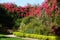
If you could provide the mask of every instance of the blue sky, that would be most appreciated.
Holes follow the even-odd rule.
[[[40,4],[45,0],[0,0],[0,3],[14,3],[18,5],[19,6],[20,5],[21,6],[25,6],[27,3],[32,4]]]

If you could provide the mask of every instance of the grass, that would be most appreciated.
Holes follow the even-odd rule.
[[[20,38],[16,38],[6,37],[2,34],[0,34],[0,40],[24,40]]]
[[[0,37],[0,40],[24,40],[20,38],[14,38],[4,37]]]

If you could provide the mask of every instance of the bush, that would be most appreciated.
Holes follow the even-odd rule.
[[[60,39],[60,35],[59,37],[57,36],[48,36],[35,34],[31,34],[18,32],[14,32],[13,34],[20,37],[21,35],[24,37],[35,38],[42,40],[59,40]],[[22,34],[23,34],[24,35],[22,35]]]
[[[24,33],[30,33],[30,34],[41,34],[41,35],[56,35],[57,34],[51,33],[52,30],[51,29],[53,26],[60,25],[60,7],[59,6],[60,3],[58,1],[60,0],[55,0],[56,1],[48,0],[43,3],[42,6],[30,6],[29,5],[27,7],[17,7],[15,4],[10,4],[8,3],[6,4],[4,3],[4,4],[0,4],[0,9],[1,11],[0,11],[0,14],[1,16],[0,16],[0,24],[1,24],[1,26],[4,26],[1,28],[3,30],[4,29],[4,30],[9,28],[9,29],[17,30],[18,29],[18,31],[20,31],[20,32],[24,32]],[[8,26],[6,27],[6,26]],[[7,27],[9,27],[7,28]],[[57,3],[58,2],[58,3]],[[19,28],[19,29],[18,28]],[[60,29],[60,28],[59,29]],[[60,31],[59,31],[60,32]]]
[[[18,31],[26,33],[36,34],[47,35],[51,35],[50,32],[50,27],[45,25],[46,24],[42,23],[42,19],[41,21],[38,17],[33,16],[35,17],[29,17],[31,16],[23,18],[20,24],[20,27]]]
[[[6,32],[9,30],[7,29],[12,30],[15,23],[14,16],[13,17],[10,15],[8,15],[9,13],[8,9],[7,11],[1,4],[0,9],[0,23],[2,26],[0,28],[0,32],[1,32],[5,33],[3,32],[8,33],[10,32]],[[3,30],[3,31],[2,32],[2,30]]]

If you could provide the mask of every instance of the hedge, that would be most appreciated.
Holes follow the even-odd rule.
[[[59,36],[48,36],[35,34],[31,34],[19,32],[13,32],[14,35],[21,37],[26,37],[31,38],[35,38],[43,40],[59,40],[60,38]]]

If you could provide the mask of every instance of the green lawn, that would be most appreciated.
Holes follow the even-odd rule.
[[[5,38],[3,34],[0,34],[0,40],[24,40],[20,38],[16,38],[6,37]]]
[[[12,38],[4,37],[0,37],[0,40],[23,40],[20,38]]]

